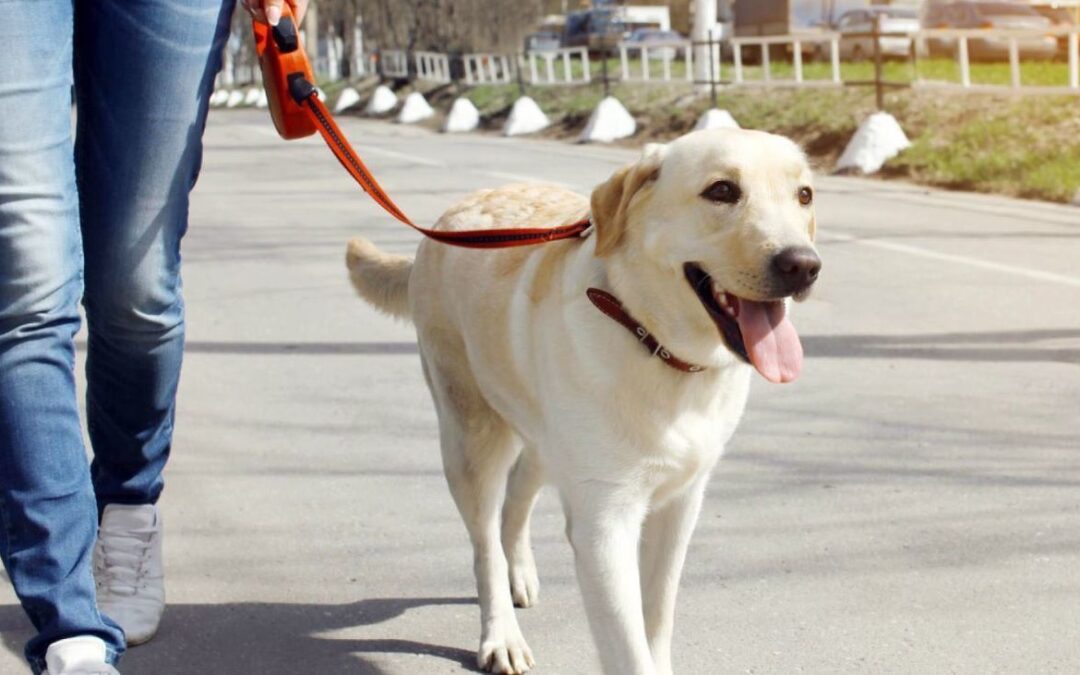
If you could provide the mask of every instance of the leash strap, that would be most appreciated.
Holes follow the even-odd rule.
[[[289,77],[290,94],[308,113],[320,134],[336,158],[357,183],[376,203],[397,220],[436,241],[455,246],[480,249],[506,248],[531,245],[583,236],[591,225],[587,218],[571,224],[553,228],[518,228],[446,231],[424,228],[414,223],[391,199],[356,153],[324,104],[316,94],[314,86],[298,73]]]

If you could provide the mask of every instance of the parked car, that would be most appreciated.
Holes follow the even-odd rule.
[[[1027,5],[1014,2],[956,2],[948,4],[934,4],[930,6],[924,19],[924,26],[928,28],[984,29],[1044,31],[1052,26],[1050,20]],[[1005,60],[1009,58],[1010,38],[1002,36],[968,37],[968,56],[974,60]],[[1042,34],[1033,34],[1016,39],[1021,57],[1046,59],[1054,58],[1059,48],[1055,37]],[[955,56],[958,46],[958,38],[932,38],[927,40],[927,47],[931,55]]]
[[[561,46],[561,35],[552,32],[542,31],[529,34],[525,37],[524,44],[524,48],[526,52],[537,52],[558,50]]]
[[[874,53],[874,41],[872,37],[864,36],[853,37],[850,35],[869,33],[873,31],[875,21],[880,20],[880,31],[887,34],[902,33],[907,36],[887,35],[880,38],[881,56],[889,58],[905,58],[911,53],[912,45],[911,35],[919,30],[919,23],[917,13],[913,8],[882,6],[850,11],[842,14],[835,28],[841,35],[839,47],[841,58],[856,61],[872,57]]]
[[[1052,26],[1056,28],[1067,27],[1072,27],[1075,23],[1072,12],[1068,8],[1054,5],[1033,5],[1032,8],[1041,15],[1050,20]],[[1068,35],[1058,35],[1059,49],[1062,54],[1067,54],[1068,48]]]
[[[631,32],[625,43],[637,47],[647,47],[649,59],[672,59],[677,57],[681,48],[687,43],[686,37],[676,31],[650,28],[640,28]]]
[[[629,34],[626,24],[620,20],[612,9],[602,8],[572,12],[566,15],[566,22],[562,42],[564,47],[587,47],[590,53],[609,53]]]

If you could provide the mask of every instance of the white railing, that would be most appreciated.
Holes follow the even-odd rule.
[[[618,44],[621,66],[621,79],[625,82],[672,82],[672,63],[680,61],[679,57],[680,51],[682,55],[681,60],[685,67],[684,79],[689,82],[693,82],[693,44],[687,40],[665,44],[648,45],[637,43],[622,43]],[[635,67],[630,65],[630,52],[637,52],[641,64]],[[661,60],[660,74],[653,75],[653,60]],[[715,74],[716,79],[720,79],[720,74],[718,70]]]
[[[949,49],[955,50],[960,82],[927,81],[917,77],[914,86],[1035,92],[1080,92],[1080,27],[1062,27],[1036,30],[976,29],[928,29],[909,34],[917,53],[926,53],[927,40],[946,41]],[[840,41],[857,36],[829,33],[737,37],[731,39],[731,83],[737,86],[836,86],[844,84],[840,56]],[[463,80],[468,85],[513,83],[519,68],[529,84],[537,86],[589,84],[592,80],[590,58],[585,47],[529,52],[519,59],[509,55],[478,53],[463,56]],[[694,43],[681,42],[665,45],[620,44],[621,80],[630,83],[694,81]],[[1033,40],[1058,40],[1065,38],[1067,68],[1060,84],[1023,82],[1021,64]],[[973,82],[971,61],[988,44],[992,44],[995,52],[1009,57],[1009,80],[1007,84],[981,84]],[[433,52],[416,52],[414,56],[416,78],[441,83],[452,82],[449,55]],[[409,54],[400,50],[386,50],[379,53],[382,76],[393,78],[409,78]],[[828,73],[806,80],[803,63],[804,51],[828,57]],[[790,74],[778,78],[770,59],[770,50],[779,45],[791,56]],[[748,50],[760,57],[759,77],[749,77],[744,61]],[[256,78],[234,67],[234,81]],[[710,77],[717,83],[724,81],[718,63]],[[977,40],[995,41],[984,44]],[[887,33],[881,37],[896,37]]]
[[[353,75],[357,77],[364,77],[370,74],[377,74],[378,70],[378,60],[376,54],[372,53],[357,53],[352,60]]]
[[[839,43],[840,35],[836,33],[824,33],[816,35],[791,35],[760,37],[744,37],[734,38],[730,41],[733,53],[734,84],[761,84],[770,85],[785,84],[798,85],[813,84],[818,85],[823,84],[842,85],[839,51]],[[808,81],[804,79],[802,45],[807,44],[821,45],[828,42],[829,48],[831,71],[831,80],[816,80]],[[772,45],[785,45],[791,47],[793,63],[793,79],[775,80],[772,75],[769,50]],[[747,81],[745,78],[742,49],[756,46],[760,51],[762,70],[762,81]]]
[[[544,51],[527,52],[525,56],[526,66],[530,77],[529,82],[534,85],[561,85],[582,84],[591,82],[588,49],[583,47]],[[560,61],[560,67],[556,68],[555,61]],[[537,67],[542,60],[542,67]]]
[[[1067,38],[1068,66],[1068,89],[1080,91],[1080,26],[1035,30],[997,29],[929,29],[920,31],[913,36],[920,54],[928,53],[927,40],[956,40],[956,59],[960,72],[960,88],[996,89],[1006,88],[1045,91],[1060,91],[1066,82],[1059,86],[1024,86],[1021,80],[1021,41]],[[1007,40],[1010,71],[1010,85],[973,85],[971,74],[971,40]],[[951,83],[919,83],[923,84],[950,85]]]
[[[409,74],[408,61],[408,53],[402,50],[382,50],[379,54],[380,60],[381,72],[384,77],[401,79],[408,78]]]
[[[414,53],[417,78],[423,80],[444,84],[452,83],[448,56],[440,53],[419,51]]]
[[[955,42],[955,50],[959,71],[959,83],[918,81],[915,85],[994,90],[1009,89],[1033,92],[1061,92],[1065,90],[1080,91],[1080,27],[1060,27],[1039,30],[985,29],[927,29],[910,34],[920,54],[927,54],[927,40],[949,40]],[[818,35],[794,35],[732,38],[731,43],[733,49],[734,85],[799,85],[842,84],[838,41],[851,37],[833,33],[825,33]],[[1068,63],[1067,80],[1057,85],[1026,85],[1022,82],[1021,55],[1025,48],[1025,41],[1058,39],[1066,36]],[[972,41],[989,39],[1004,44],[1007,51],[1010,70],[1009,85],[973,84],[971,72]],[[803,78],[803,45],[828,43],[832,79],[807,81]],[[789,48],[792,56],[793,74],[792,78],[776,79],[771,68],[769,48],[774,45],[783,45]],[[742,50],[747,48],[759,49],[762,74],[761,80],[746,80]]]
[[[515,73],[513,57],[506,55],[483,53],[467,54],[463,56],[465,82],[469,85],[486,84],[505,84],[514,82]]]

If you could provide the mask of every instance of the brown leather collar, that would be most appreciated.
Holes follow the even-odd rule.
[[[694,373],[702,371],[704,367],[686,362],[674,356],[662,345],[636,320],[624,309],[621,302],[614,295],[597,288],[589,288],[586,293],[591,302],[602,312],[629,330],[650,352],[653,356],[657,356],[667,365],[683,372]]]

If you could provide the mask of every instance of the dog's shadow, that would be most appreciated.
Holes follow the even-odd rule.
[[[412,609],[428,606],[457,605],[475,605],[476,598],[379,598],[338,605],[268,603],[192,604],[168,605],[157,639],[130,651],[123,657],[122,670],[125,674],[186,675],[193,673],[216,673],[274,675],[293,675],[297,673],[347,673],[367,675],[383,675],[387,672],[367,657],[379,654],[412,654],[444,660],[471,672],[475,672],[475,653],[464,649],[403,639],[336,637],[324,636],[328,632],[378,624],[395,618]],[[33,634],[30,625],[18,606],[0,606],[0,635],[4,647],[21,658],[23,644]]]

